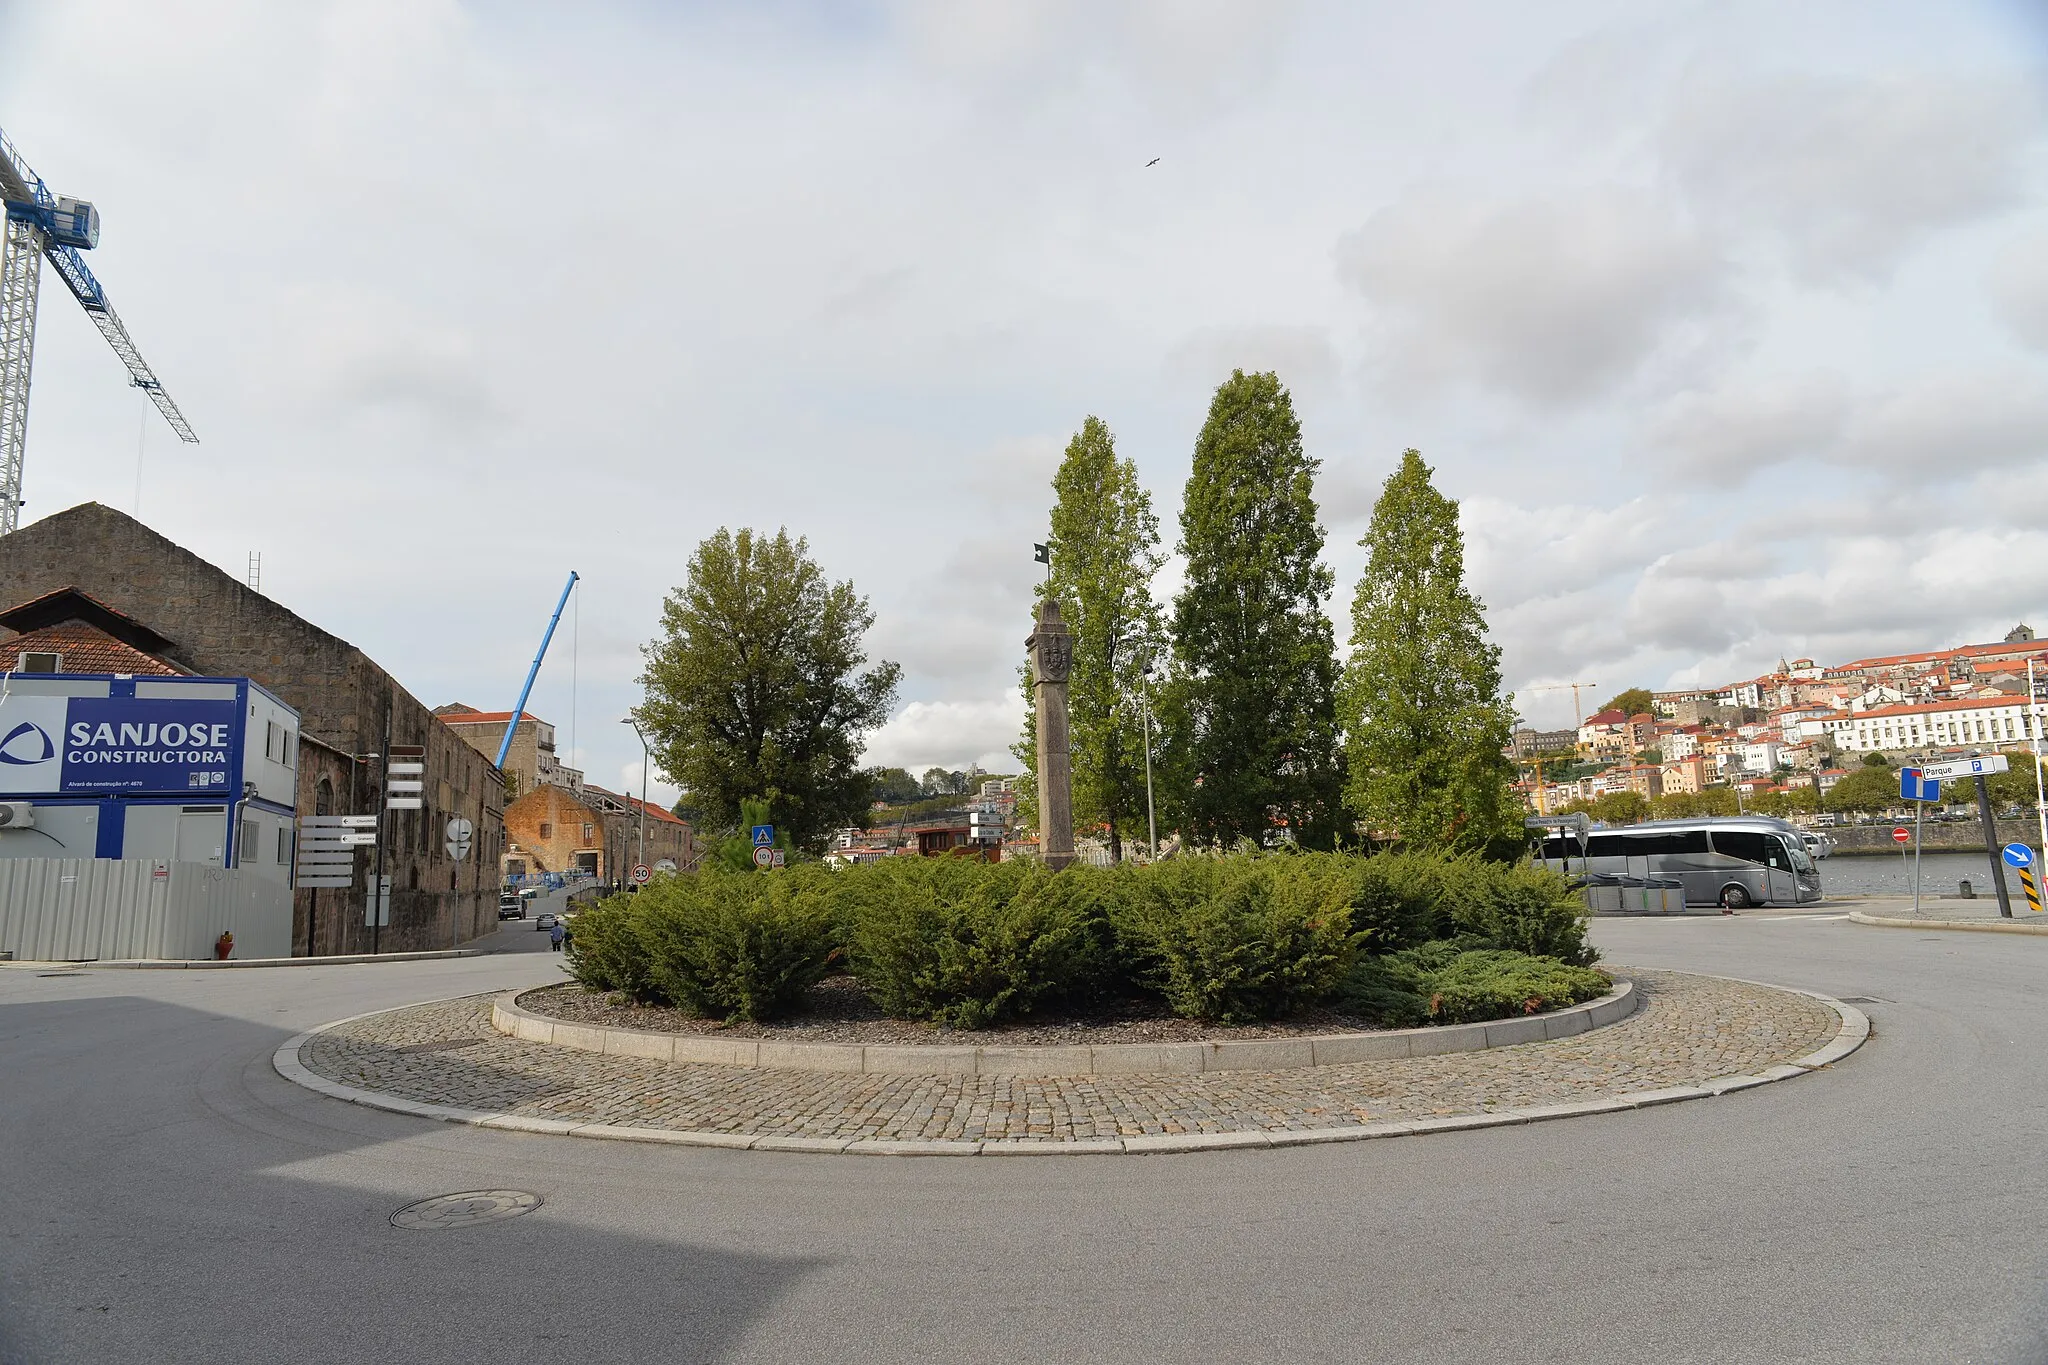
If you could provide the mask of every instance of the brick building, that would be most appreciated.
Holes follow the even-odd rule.
[[[389,815],[385,870],[393,885],[391,921],[379,938],[384,951],[442,948],[495,929],[496,870],[503,845],[503,780],[497,770],[360,650],[310,623],[121,512],[88,502],[0,537],[0,600],[30,608],[42,597],[52,602],[13,618],[0,642],[0,661],[14,662],[21,653],[100,648],[76,629],[82,625],[177,672],[253,678],[301,713],[296,808],[299,814],[373,813],[378,801],[377,764],[354,758],[380,750],[388,721],[392,743],[425,746],[424,810]],[[294,891],[294,953],[367,952],[371,935],[364,923],[370,858],[364,853],[352,888]],[[445,855],[444,825],[460,815],[476,827],[471,857],[460,864]]]

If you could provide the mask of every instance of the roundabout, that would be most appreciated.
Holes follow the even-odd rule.
[[[560,1135],[773,1151],[910,1156],[1142,1154],[1351,1141],[1560,1119],[1711,1097],[1801,1075],[1850,1055],[1868,1038],[1869,1022],[1856,1007],[1819,995],[1688,973],[1623,970],[1610,996],[1557,1014],[1498,1023],[1283,1040],[1085,1048],[844,1047],[693,1038],[566,1025],[522,1009],[510,995],[457,998],[338,1021],[288,1040],[274,1055],[280,1075],[335,1099],[449,1122]]]

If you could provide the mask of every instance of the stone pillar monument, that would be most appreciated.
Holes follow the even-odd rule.
[[[1058,601],[1048,598],[1041,602],[1035,631],[1026,641],[1033,668],[1036,727],[1037,777],[1041,854],[1046,864],[1057,871],[1074,862],[1071,774],[1069,747],[1068,682],[1071,662],[1071,635],[1061,619]]]

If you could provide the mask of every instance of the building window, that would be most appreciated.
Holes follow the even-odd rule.
[[[244,819],[241,823],[241,837],[236,859],[236,865],[253,865],[259,860],[258,837],[258,828],[254,819]]]
[[[552,825],[548,822],[541,822],[539,826],[539,837],[544,840],[552,837]]]
[[[277,862],[283,866],[289,866],[292,861],[292,847],[293,831],[287,827],[281,827],[277,832],[278,836],[277,849]]]
[[[589,821],[582,824],[582,839],[585,844],[590,843],[593,837],[593,826]]]
[[[18,671],[30,673],[61,673],[61,655],[55,652],[25,651],[18,655]]]

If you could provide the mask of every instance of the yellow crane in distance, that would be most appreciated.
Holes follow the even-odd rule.
[[[1598,686],[1597,682],[1577,681],[1518,689],[1517,695],[1524,693],[1558,691],[1569,689],[1573,694],[1575,717],[1574,733],[1583,725],[1583,714],[1581,702],[1581,689],[1590,689]],[[1536,774],[1536,807],[1539,815],[1546,814],[1545,789],[1540,754],[1532,756]]]

